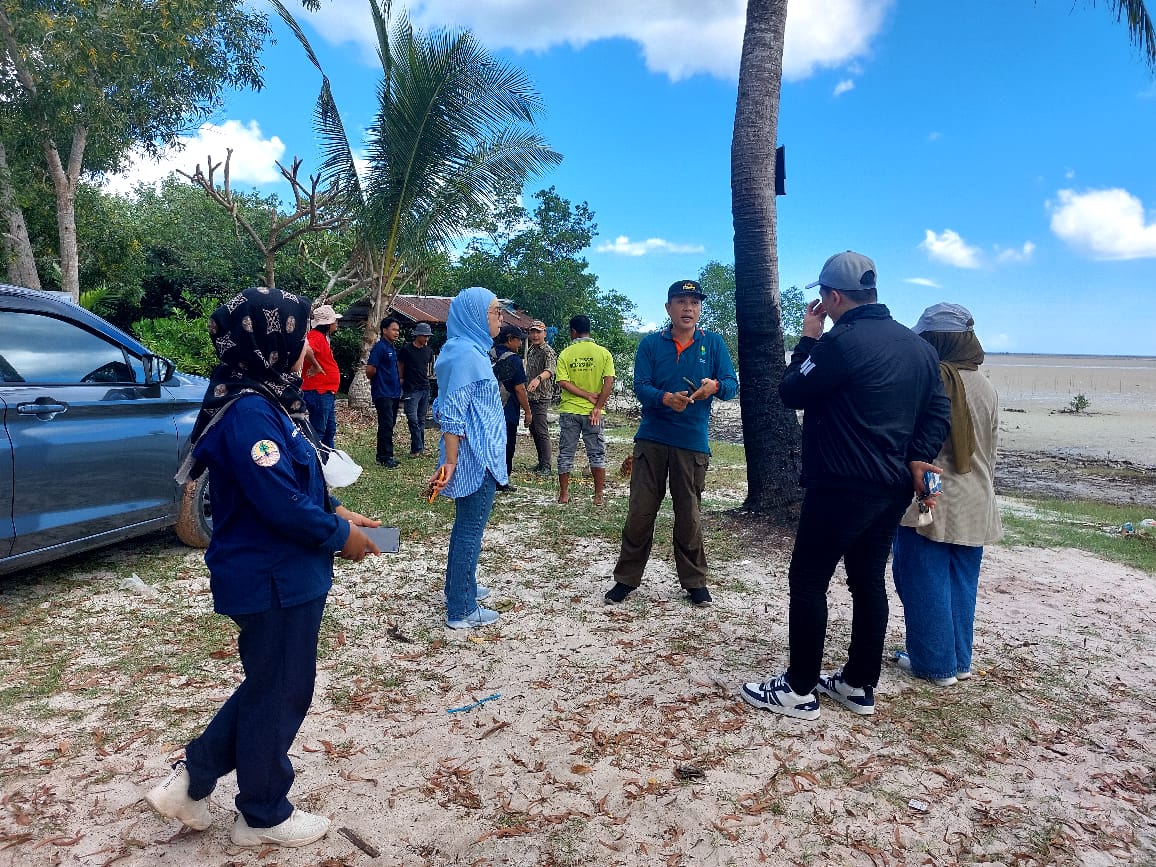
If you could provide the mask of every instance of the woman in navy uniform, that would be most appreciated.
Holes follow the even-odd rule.
[[[219,778],[235,770],[239,792],[235,800],[239,815],[229,835],[236,846],[303,846],[326,835],[330,820],[294,808],[287,797],[295,775],[287,754],[310,706],[314,687],[318,636],[327,594],[332,584],[334,554],[354,562],[379,551],[360,529],[380,524],[348,510],[329,495],[300,389],[300,372],[310,315],[310,299],[268,288],[253,288],[236,296],[212,314],[209,330],[221,364],[214,371],[192,436],[193,450],[181,476],[194,478],[208,468],[215,531],[206,554],[215,611],[233,619],[239,627],[238,648],[245,678],[200,736],[191,741],[168,779],[144,797],[159,812],[197,830],[210,826],[209,796]]]

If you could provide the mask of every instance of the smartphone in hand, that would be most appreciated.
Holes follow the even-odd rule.
[[[400,529],[395,527],[388,527],[382,526],[373,528],[361,527],[361,531],[375,543],[383,554],[390,553],[400,553]]]

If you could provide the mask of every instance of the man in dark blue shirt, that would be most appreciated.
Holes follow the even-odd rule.
[[[388,317],[381,321],[381,338],[373,348],[365,365],[365,373],[370,382],[372,398],[377,415],[378,426],[377,431],[376,458],[378,464],[391,469],[400,466],[394,457],[393,435],[397,416],[401,405],[402,391],[395,345],[400,335],[400,324],[396,318]]]

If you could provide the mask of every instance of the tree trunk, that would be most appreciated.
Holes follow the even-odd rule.
[[[380,280],[374,280],[374,287],[370,291],[371,303],[363,331],[361,347],[358,356],[358,369],[353,372],[348,391],[349,403],[351,407],[366,410],[372,406],[372,398],[370,384],[364,372],[364,364],[380,335],[379,323],[385,315],[382,287]]]
[[[8,231],[4,236],[3,250],[7,267],[7,279],[10,284],[36,289],[41,288],[34,255],[25,219],[14,193],[5,147],[0,142],[0,213],[7,223]]]
[[[68,292],[74,301],[79,302],[79,272],[77,238],[75,219],[75,200],[87,135],[87,128],[81,125],[74,129],[71,151],[67,168],[63,165],[55,142],[48,135],[42,142],[49,170],[54,186],[57,209],[57,220],[62,291]]]
[[[801,434],[796,413],[783,405],[777,390],[786,368],[778,281],[775,182],[775,157],[787,0],[749,0],[741,62],[731,160],[739,366],[742,424],[747,462],[748,494],[743,509],[785,520],[800,498]]]

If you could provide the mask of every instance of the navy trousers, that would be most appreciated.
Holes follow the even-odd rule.
[[[324,596],[300,605],[231,618],[239,625],[238,650],[246,678],[224,704],[202,734],[186,746],[186,764],[189,775],[189,796],[198,801],[211,793],[218,779],[235,770],[239,792],[234,803],[251,828],[268,828],[279,824],[290,817],[294,808],[287,797],[295,775],[287,753],[300,728],[312,700],[315,682],[318,636],[326,600]]]

